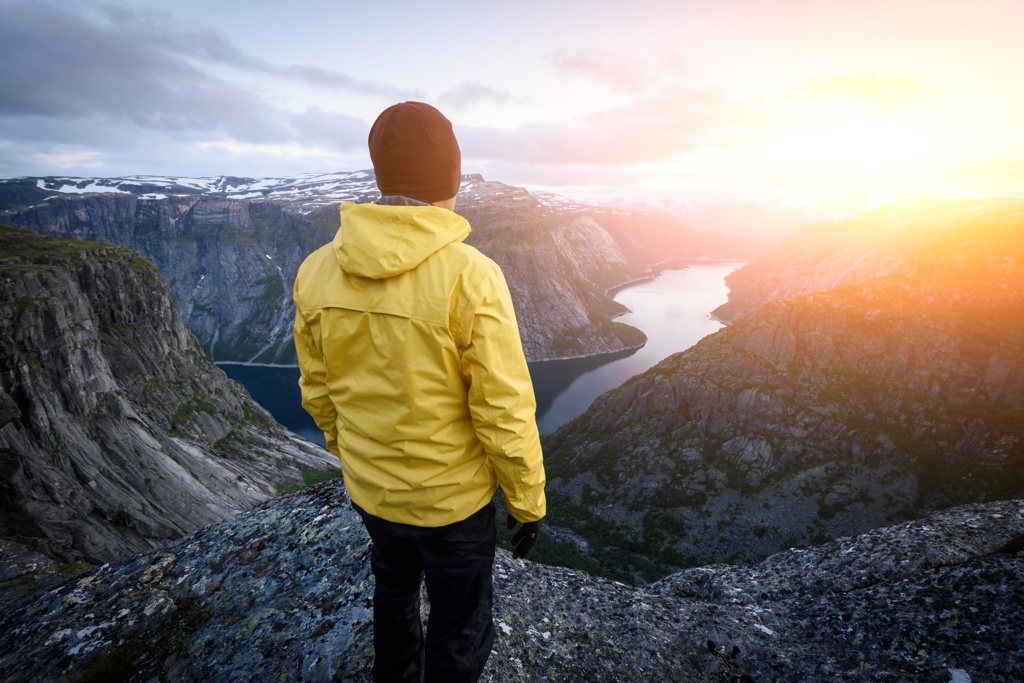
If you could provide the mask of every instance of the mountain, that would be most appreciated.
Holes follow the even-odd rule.
[[[184,320],[214,360],[293,364],[291,285],[302,258],[332,238],[338,226],[337,204],[342,200],[369,201],[377,197],[372,172],[362,171],[278,179],[223,178],[191,179],[155,177],[107,178],[23,178],[0,181],[0,218],[42,234],[116,243],[152,259],[165,277]],[[757,253],[750,240],[694,231],[668,216],[589,206],[546,194],[535,194],[476,176],[464,176],[457,209],[474,227],[468,241],[501,264],[513,296],[529,361],[582,356],[635,348],[646,342],[641,332],[612,320],[624,310],[605,296],[607,288],[644,274],[665,260],[710,257],[746,259]]]
[[[112,245],[44,237],[20,228],[0,225],[0,541],[5,555],[29,549],[66,563],[103,563],[145,550],[242,511],[277,494],[279,486],[301,482],[300,470],[338,468],[337,458],[286,431],[205,356],[195,338],[183,324],[155,265],[135,253]]]
[[[802,297],[777,299],[597,399],[585,413],[544,440],[552,526],[579,549],[582,565],[630,580],[649,580],[681,567],[724,561],[756,561],[778,551],[864,531],[950,505],[1024,496],[1024,221],[1009,222],[984,215],[956,218],[892,274]]]
[[[1019,645],[1024,626],[1019,608],[1024,596],[1024,500],[952,508],[920,522],[905,523],[805,550],[788,550],[752,566],[707,566],[678,573],[639,589],[571,570],[512,559],[509,552],[499,548],[494,566],[496,643],[481,680],[488,682],[583,681],[704,681],[1021,680],[1024,664]],[[373,582],[368,560],[369,540],[339,483],[329,483],[273,500],[165,546],[103,567],[68,573],[50,565],[36,565],[33,574],[5,573],[0,599],[0,679],[14,683],[77,681],[231,681],[235,680],[370,681]]]
[[[990,199],[986,200],[934,200],[892,205],[837,223],[818,223],[805,226],[780,243],[770,252],[731,274],[727,279],[730,292],[728,301],[713,312],[716,317],[726,322],[734,321],[771,300],[822,291],[896,272],[906,267],[913,256],[965,221],[996,224],[1019,223],[1024,207],[1024,201],[1017,199]]]

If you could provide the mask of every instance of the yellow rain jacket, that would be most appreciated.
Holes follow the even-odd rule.
[[[340,458],[345,485],[353,501],[370,514],[390,521],[425,527],[443,526],[466,518],[490,502],[500,482],[508,510],[523,523],[545,517],[545,477],[535,416],[536,404],[508,288],[498,265],[463,241],[471,231],[468,221],[452,212],[435,206],[393,206],[345,203],[341,207],[341,226],[333,241],[310,255],[300,267],[293,290],[296,313],[294,336],[300,369],[303,405],[325,434],[328,448]]]

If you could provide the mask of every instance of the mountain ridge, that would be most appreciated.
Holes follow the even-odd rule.
[[[771,301],[720,331],[601,396],[583,415],[544,439],[552,504],[550,526],[564,526],[582,538],[581,553],[622,578],[655,577],[674,568],[717,561],[755,561],[785,547],[808,545],[955,504],[1024,494],[1024,238],[1024,224],[990,224],[980,221],[962,223],[916,254],[904,271],[823,292]]]
[[[215,360],[288,364],[295,363],[290,337],[290,288],[301,259],[331,239],[338,226],[337,201],[369,201],[376,198],[372,176],[363,171],[295,179],[270,182],[219,178],[201,182],[169,179],[20,179],[0,181],[0,218],[44,234],[111,242],[139,251],[156,262],[169,284],[187,324]],[[498,262],[504,271],[520,318],[520,332],[529,361],[576,357],[634,349],[646,342],[641,332],[613,320],[623,310],[604,294],[610,287],[639,276],[666,259],[748,255],[757,251],[750,241],[693,231],[666,215],[639,214],[576,203],[553,195],[538,194],[476,176],[464,176],[457,209],[474,227],[467,241]],[[262,183],[266,192],[257,199],[209,188],[252,188]],[[83,193],[57,192],[70,187]]]

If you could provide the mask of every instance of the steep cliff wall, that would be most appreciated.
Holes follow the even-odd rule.
[[[337,222],[336,213],[326,210],[303,216],[280,205],[195,195],[146,198],[124,194],[56,195],[7,217],[10,222],[47,235],[112,243],[134,250],[154,261],[167,282],[181,315],[209,355],[219,360],[293,363],[295,353],[290,339],[293,316],[291,289],[295,272],[304,257],[333,237]]]
[[[619,244],[592,217],[582,212],[558,210],[546,207],[524,190],[494,182],[477,184],[460,196],[457,211],[469,220],[474,230],[467,241],[495,260],[502,268],[512,293],[527,358],[531,361],[583,356],[638,347],[647,339],[639,330],[611,320],[626,309],[606,296],[607,289],[634,276],[644,269],[635,261],[628,260]]]
[[[311,183],[269,198],[243,199],[239,196],[260,196],[260,192],[228,193],[243,179],[221,179],[205,194],[181,184],[133,179],[123,182],[82,179],[70,187],[89,188],[105,182],[112,193],[61,194],[56,189],[69,187],[67,179],[0,181],[0,218],[46,235],[117,243],[153,259],[168,282],[180,312],[207,352],[217,360],[293,364],[291,287],[301,259],[332,238],[338,226],[337,197],[359,201],[371,201],[372,174],[360,174],[357,183],[347,174],[336,182]],[[474,230],[467,241],[501,264],[512,292],[529,361],[634,349],[646,341],[641,332],[612,320],[622,310],[603,295],[608,288],[646,272],[648,267],[665,259],[714,255],[743,257],[749,241],[690,230],[663,214],[659,216],[596,208],[554,199],[544,201],[522,189],[466,175],[456,210],[470,220]]]
[[[1019,607],[1024,595],[1024,500],[952,509],[921,522],[903,524],[807,550],[786,551],[754,566],[710,566],[679,573],[644,588],[635,588],[565,569],[514,559],[500,548],[494,565],[496,642],[482,679],[487,682],[592,681],[1010,681],[1024,678],[1024,658],[1019,649],[1024,620]],[[9,584],[0,584],[0,679],[16,683],[88,680],[232,681],[236,680],[369,681],[373,654],[371,612],[373,585],[368,558],[369,539],[339,484],[329,484],[272,501],[165,547],[72,577],[45,591],[17,598]]]
[[[673,567],[732,559],[757,560],[781,549],[855,533],[946,505],[1024,495],[1024,224],[997,225],[964,220],[910,260],[903,272],[810,296],[775,301],[599,398],[586,413],[545,440],[552,524],[566,526],[582,536],[585,555],[625,576],[654,577]]]
[[[299,470],[338,466],[335,458],[284,430],[208,359],[178,316],[165,285],[153,264],[135,253],[106,244],[48,238],[3,225],[0,236],[0,536],[64,561],[104,562],[154,546],[231,515],[275,495],[279,485],[301,481]]]

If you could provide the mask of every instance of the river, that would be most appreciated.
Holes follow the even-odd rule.
[[[728,289],[723,281],[727,275],[744,264],[737,262],[706,262],[688,266],[679,270],[664,270],[656,277],[621,287],[613,298],[631,310],[616,320],[641,329],[648,337],[648,343],[638,351],[608,354],[576,359],[530,363],[538,405],[538,424],[542,433],[549,433],[580,414],[603,392],[620,385],[631,377],[646,370],[671,354],[685,350],[724,325],[710,317],[710,312],[727,300]],[[323,445],[323,436],[301,406],[297,382],[299,373],[296,367],[250,365],[218,363],[228,376],[242,383],[257,402],[264,406],[281,424],[303,437]]]

